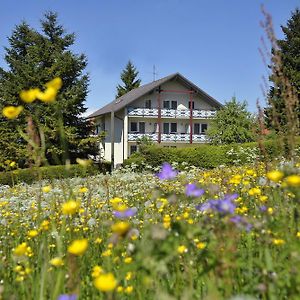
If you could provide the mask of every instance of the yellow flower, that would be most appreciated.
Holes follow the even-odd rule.
[[[266,202],[268,200],[268,196],[265,195],[261,195],[263,196],[259,196],[261,197],[259,198],[261,202]]]
[[[5,117],[9,119],[13,119],[17,118],[22,111],[23,110],[23,106],[8,106],[3,108],[2,113]]]
[[[201,250],[205,248],[206,247],[206,243],[202,242],[198,242],[200,243],[197,243],[196,247]]]
[[[129,294],[132,293],[133,289],[133,286],[129,286],[125,288],[125,293]]]
[[[31,103],[36,100],[38,95],[40,92],[41,91],[37,88],[33,88],[33,89],[26,90],[22,90],[20,93],[20,96],[21,100],[27,103]]]
[[[45,193],[49,193],[51,190],[51,186],[44,186],[43,188],[42,186],[42,191]]]
[[[40,226],[40,229],[44,231],[47,231],[49,228],[49,224],[51,223],[47,220],[43,220]]]
[[[86,239],[81,239],[79,240],[74,240],[68,248],[68,252],[74,255],[79,256],[83,255],[86,251],[88,246],[88,240]]]
[[[288,186],[295,187],[299,187],[300,185],[300,176],[298,175],[291,175],[287,177],[286,176],[285,181]]]
[[[300,232],[297,232],[296,236],[299,238],[300,238]]]
[[[18,256],[22,256],[26,254],[27,250],[27,244],[24,242],[22,243],[15,248],[13,254],[14,252],[14,255]]]
[[[102,256],[105,257],[111,256],[112,252],[110,249],[108,249],[102,253]]]
[[[124,263],[129,264],[132,262],[132,257],[128,257],[124,258]]]
[[[108,273],[106,274],[102,274],[97,277],[94,281],[94,284],[97,289],[103,292],[108,292],[112,291],[116,288],[117,284],[117,281],[112,273]]]
[[[132,272],[127,272],[126,275],[125,279],[128,281],[131,279],[132,279]]]
[[[188,252],[188,248],[187,250],[186,246],[182,245],[177,248],[177,252],[180,254],[187,253]]]
[[[111,228],[113,232],[123,236],[124,235],[127,233],[130,227],[129,223],[127,222],[126,222],[120,221],[122,222],[118,222],[112,225]]]
[[[62,87],[62,83],[63,83],[61,78],[57,77],[53,79],[45,84],[46,87],[49,88],[55,88],[53,89],[58,90]]]
[[[99,277],[101,273],[102,275],[103,271],[103,269],[99,266],[97,265],[93,267],[92,276],[94,278]]]
[[[100,238],[96,238],[95,241],[96,244],[100,244],[102,241],[102,239]]]
[[[76,213],[79,209],[80,207],[80,203],[76,201],[72,200],[69,201],[62,204],[62,213],[66,215],[72,215]]]
[[[40,91],[37,95],[37,98],[42,101],[46,103],[54,102],[56,98],[57,94],[57,90],[56,89],[52,87],[49,87],[43,92]]]
[[[79,190],[80,193],[86,193],[88,190],[89,189],[85,187],[81,187]]]
[[[285,241],[282,239],[273,239],[272,241],[274,245],[280,245],[278,246],[285,244]]]
[[[124,288],[122,286],[118,286],[117,289],[118,294],[119,293],[123,292]]]
[[[261,194],[261,190],[259,188],[253,187],[255,188],[251,188],[248,193],[250,196],[260,195]]]
[[[274,182],[278,182],[284,177],[284,173],[278,170],[273,170],[275,171],[271,171],[266,174],[267,178],[272,181]]]
[[[38,235],[38,231],[36,230],[30,230],[27,235],[29,236],[27,237],[33,238],[37,236]]]
[[[63,258],[57,257],[56,257],[52,259],[51,258],[50,263],[51,265],[57,267],[63,266],[64,264],[63,260],[61,259]]]

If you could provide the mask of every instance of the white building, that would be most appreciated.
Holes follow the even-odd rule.
[[[111,161],[115,165],[120,164],[134,152],[137,151],[137,140],[144,136],[150,137],[155,142],[163,146],[172,147],[181,147],[193,144],[205,143],[207,140],[206,135],[206,131],[209,126],[210,121],[214,116],[217,110],[223,106],[221,104],[198,87],[180,74],[176,73],[137,88],[114,100],[110,103],[93,113],[88,118],[93,120],[96,126],[96,134],[105,131],[105,138],[100,148],[105,160]]]

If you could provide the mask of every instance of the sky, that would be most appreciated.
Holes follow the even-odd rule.
[[[40,30],[40,21],[46,11],[53,11],[58,13],[59,20],[68,33],[74,32],[77,37],[71,51],[85,54],[88,59],[88,66],[86,70],[90,76],[89,94],[86,103],[89,114],[115,99],[117,83],[121,83],[120,74],[130,58],[136,67],[143,84],[153,81],[153,65],[157,71],[156,79],[178,72],[187,78],[213,97],[222,103],[229,100],[234,96],[240,101],[247,101],[249,110],[255,113],[257,100],[264,104],[264,98],[261,91],[262,77],[267,77],[267,72],[258,49],[262,47],[261,37],[265,34],[259,22],[264,19],[261,10],[261,4],[272,15],[274,27],[277,38],[283,38],[280,25],[285,25],[293,10],[300,5],[300,0],[267,0],[263,1],[251,0],[88,0],[82,1],[76,0],[0,0],[0,66],[6,68],[4,47],[8,46],[8,39],[15,26],[24,20],[33,27]]]

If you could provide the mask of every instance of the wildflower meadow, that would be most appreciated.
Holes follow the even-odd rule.
[[[37,182],[31,185],[19,184],[12,187],[2,185],[0,193],[0,222],[1,244],[0,293],[2,299],[256,299],[299,299],[300,267],[299,190],[300,184],[299,165],[284,162],[267,172],[263,163],[241,167],[219,168],[208,171],[187,167],[180,172],[166,162],[158,171],[137,173],[128,168],[117,170],[110,174],[81,178]]]

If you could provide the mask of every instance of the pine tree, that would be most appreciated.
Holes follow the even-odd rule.
[[[27,120],[25,118],[26,112],[30,112],[34,117],[35,126],[42,126],[46,139],[47,158],[52,162],[56,159],[66,157],[66,143],[71,158],[83,156],[86,149],[80,149],[78,144],[82,144],[82,139],[88,138],[90,127],[89,123],[80,116],[86,111],[85,102],[88,91],[89,77],[83,72],[87,65],[87,60],[84,54],[76,55],[69,48],[75,43],[75,35],[66,33],[62,25],[58,24],[57,13],[50,12],[45,14],[44,18],[41,22],[42,32],[37,31],[24,22],[15,27],[12,34],[9,38],[9,47],[5,48],[6,53],[5,60],[8,66],[7,70],[0,68],[0,103],[1,109],[7,105],[24,105],[24,113],[16,120],[8,121],[1,116],[0,121],[0,133],[3,139],[0,145],[0,158],[17,159],[22,160],[27,145],[18,133],[17,128],[25,130]],[[19,95],[21,90],[38,87],[42,88],[44,84],[56,77],[61,77],[63,85],[54,104],[49,105],[39,102],[35,102],[27,105],[21,102]],[[7,154],[5,147],[6,141],[10,141],[11,145],[15,150]]]
[[[129,60],[124,70],[122,71],[121,76],[120,76],[123,83],[123,86],[119,84],[117,86],[117,93],[116,98],[120,97],[133,89],[134,89],[140,86],[141,80],[139,79],[137,79],[137,77],[139,73],[134,66],[130,60]]]
[[[299,102],[300,98],[300,10],[296,9],[292,14],[291,18],[288,21],[286,26],[280,26],[284,34],[284,39],[277,41],[278,46],[278,50],[273,50],[273,55],[272,60],[274,64],[277,60],[275,56],[280,55],[281,62],[279,67],[282,74],[288,81],[294,90]],[[284,97],[286,97],[286,87],[284,83],[277,79],[280,77],[276,73],[271,75],[270,79],[274,85],[270,89],[268,97],[269,105],[265,110],[266,116],[266,124],[271,129],[274,125],[282,130],[286,130],[287,123],[286,108]],[[299,111],[299,106],[295,109]]]

